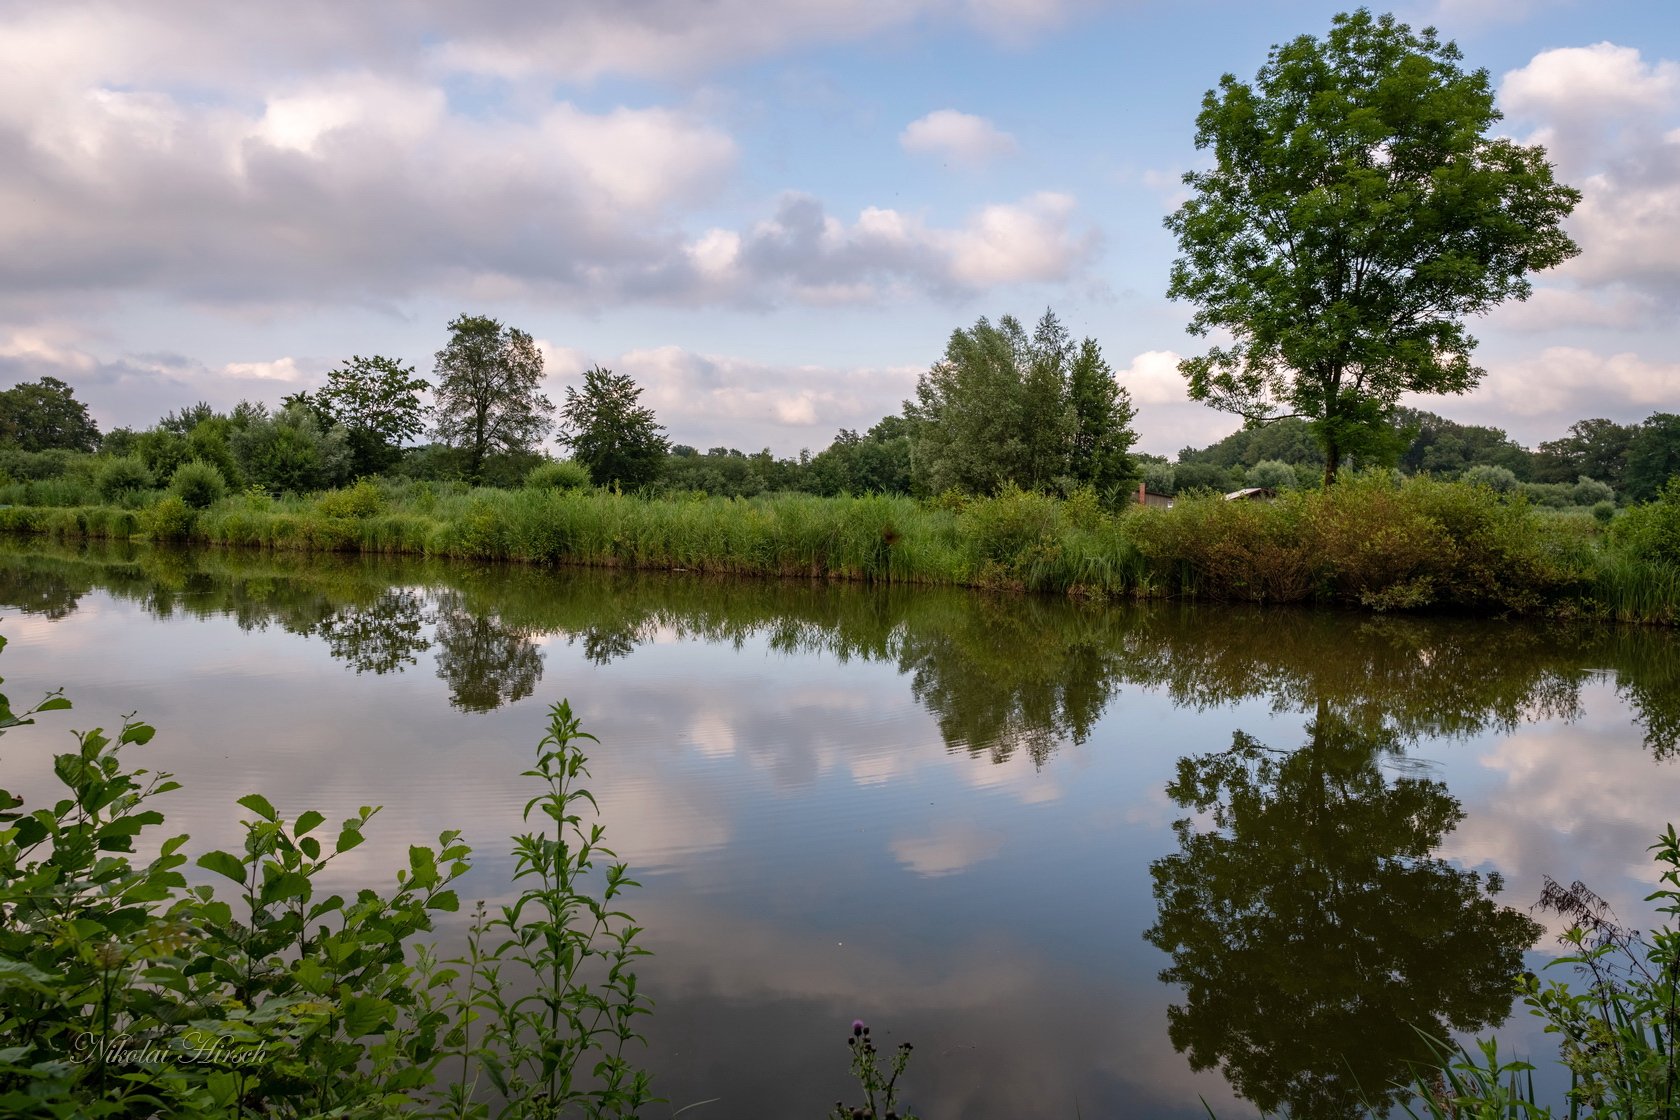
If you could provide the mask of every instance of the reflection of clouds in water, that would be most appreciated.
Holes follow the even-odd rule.
[[[1467,817],[1442,845],[1441,854],[1466,866],[1498,869],[1507,880],[1506,901],[1523,908],[1537,900],[1544,875],[1566,884],[1578,879],[1611,902],[1621,920],[1642,928],[1650,925],[1652,912],[1643,897],[1660,876],[1646,850],[1680,807],[1680,767],[1655,761],[1641,745],[1640,734],[1605,685],[1585,696],[1587,711],[1607,713],[1572,725],[1550,724],[1525,728],[1498,740],[1476,756],[1478,765],[1501,782],[1493,791],[1466,797]],[[1555,933],[1564,928],[1557,916],[1536,914]],[[1549,937],[1536,948],[1551,952],[1554,944]]]
[[[973,864],[992,858],[1002,850],[1007,837],[1003,830],[996,828],[983,828],[970,821],[943,821],[930,831],[919,835],[901,836],[891,841],[890,848],[897,859],[918,875],[931,877],[947,875],[966,870]]]

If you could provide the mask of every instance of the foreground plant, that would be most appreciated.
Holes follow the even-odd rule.
[[[504,930],[508,940],[487,954],[475,936],[469,958],[448,969],[416,937],[432,930],[432,914],[459,909],[453,884],[468,868],[469,849],[455,831],[441,833],[437,847],[414,846],[388,894],[364,887],[351,898],[320,890],[317,879],[331,861],[360,844],[376,808],[364,807],[322,839],[323,815],[309,810],[289,822],[259,793],[238,801],[249,813],[241,852],[207,851],[195,864],[235,884],[233,897],[218,898],[215,886],[186,883],[185,834],[163,840],[150,860],[135,858],[136,839],[166,819],[151,801],[179,787],[169,774],[126,768],[120,749],[149,742],[154,729],[129,719],[113,738],[99,729],[76,734],[76,750],[55,756],[53,771],[65,794],[47,806],[25,812],[22,797],[0,789],[0,1115],[25,1117],[180,1116],[560,1116],[632,1116],[649,1098],[646,1073],[632,1069],[625,1055],[635,1016],[649,1009],[630,969],[637,927],[606,903],[632,883],[618,864],[609,871],[603,900],[591,898],[584,877],[600,847],[601,825],[583,830],[573,806],[590,795],[574,783],[584,771],[576,719],[559,704],[532,775],[549,781],[549,792],[532,800],[556,822],[555,834],[516,837],[517,875],[538,882],[478,932]],[[18,715],[0,695],[0,734],[71,703],[57,692]],[[541,975],[533,992],[508,998],[503,969],[516,963]],[[480,1071],[501,1095],[492,1102],[475,1093]],[[606,966],[598,980],[585,975],[591,962]]]
[[[1680,1116],[1680,932],[1668,925],[1646,936],[1620,925],[1604,900],[1578,882],[1566,888],[1548,879],[1539,905],[1575,922],[1561,940],[1572,950],[1547,967],[1571,966],[1587,981],[1579,990],[1562,981],[1523,977],[1522,1000],[1558,1040],[1559,1060],[1571,1074],[1564,1114],[1574,1120],[1581,1117],[1668,1120]],[[1493,1041],[1482,1041],[1474,1055],[1467,1049],[1443,1054],[1438,1068],[1420,1075],[1414,1088],[1422,1113],[1409,1108],[1410,1115],[1440,1118],[1553,1117],[1553,1108],[1537,1102],[1529,1063],[1501,1060]],[[1671,918],[1680,914],[1680,837],[1672,824],[1651,848],[1662,870],[1660,887],[1646,899],[1661,902],[1656,911]]]
[[[865,1100],[863,1105],[849,1107],[838,1101],[831,1116],[834,1120],[902,1120],[915,1120],[914,1112],[898,1112],[897,1083],[907,1066],[913,1047],[909,1042],[900,1043],[887,1068],[883,1069],[880,1056],[870,1036],[870,1028],[860,1020],[854,1020],[847,1043],[851,1053],[851,1071],[858,1081]]]

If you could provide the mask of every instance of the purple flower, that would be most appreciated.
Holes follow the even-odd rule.
[[[853,1020],[852,1027],[852,1032],[854,1037],[861,1036],[867,1028],[861,1019]]]

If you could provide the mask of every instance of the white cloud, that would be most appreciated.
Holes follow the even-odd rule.
[[[792,454],[802,447],[821,450],[839,428],[866,429],[886,414],[897,414],[904,399],[912,394],[920,369],[908,367],[861,368],[779,365],[720,355],[705,355],[671,345],[633,350],[601,361],[602,365],[633,377],[644,390],[642,401],[654,409],[674,441],[702,448],[730,445],[749,452],[768,446],[780,454]],[[591,362],[577,354],[570,363],[548,365],[551,398],[560,400],[567,382],[574,381]]]
[[[1511,119],[1531,129],[1524,141],[1544,145],[1562,180],[1581,190],[1583,198],[1567,225],[1583,252],[1540,281],[1546,287],[1573,294],[1553,326],[1589,325],[1607,302],[1625,319],[1643,307],[1638,326],[1667,322],[1680,295],[1680,260],[1672,251],[1680,235],[1680,62],[1645,59],[1637,49],[1604,42],[1586,47],[1561,48],[1538,53],[1530,63],[1503,76],[1499,103]],[[1539,317],[1510,314],[1501,319],[1523,326],[1542,327]]]
[[[985,118],[949,109],[941,109],[932,112],[910,123],[899,136],[900,145],[908,152],[946,159],[963,166],[978,167],[997,159],[1015,154],[1019,148],[1014,136],[999,129]]]
[[[1065,194],[1042,192],[1016,202],[982,206],[958,227],[935,227],[914,214],[880,207],[865,207],[850,226],[826,212],[820,200],[801,194],[785,194],[773,215],[745,231],[710,230],[686,247],[687,258],[710,287],[711,298],[763,299],[763,293],[782,291],[795,300],[815,305],[876,302],[913,284],[952,294],[965,294],[991,287],[1021,283],[1064,281],[1075,277],[1093,256],[1099,242],[1094,229],[1076,227],[1077,201]]]
[[[1201,447],[1224,437],[1241,426],[1240,419],[1189,399],[1184,378],[1177,367],[1183,356],[1171,350],[1152,350],[1137,355],[1126,368],[1116,371],[1117,382],[1128,391],[1138,412],[1132,427],[1139,433],[1137,450],[1172,458],[1184,447]]]
[[[1670,407],[1680,399],[1680,363],[1652,362],[1632,352],[1604,355],[1579,347],[1550,347],[1528,358],[1491,364],[1474,398],[1453,410],[1458,413],[1485,410],[1494,417],[1546,419],[1538,438],[1553,438],[1577,418],[1605,415],[1622,420],[1638,419],[1657,408]],[[1439,409],[1460,398],[1421,396],[1414,399],[1423,407]]]

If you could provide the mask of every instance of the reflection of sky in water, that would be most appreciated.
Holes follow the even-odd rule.
[[[590,760],[609,838],[645,885],[629,902],[655,954],[641,972],[659,1007],[648,1026],[651,1064],[672,1107],[722,1096],[687,1116],[816,1114],[846,1090],[843,1030],[855,1015],[872,1021],[885,1042],[915,1041],[911,1099],[929,1116],[1204,1115],[1202,1097],[1223,1117],[1249,1114],[1215,1074],[1193,1074],[1165,1037],[1165,1013],[1176,994],[1155,979],[1167,959],[1141,937],[1155,919],[1148,864],[1176,848],[1170,822],[1185,814],[1162,794],[1180,756],[1224,749],[1237,727],[1276,747],[1299,747],[1306,716],[1257,698],[1199,712],[1174,705],[1162,692],[1122,683],[1086,744],[1065,743],[1038,768],[1024,750],[1000,763],[948,747],[895,664],[773,650],[758,636],[732,648],[659,632],[629,655],[598,666],[562,636],[539,639],[545,664],[534,695],[492,711],[466,714],[452,707],[429,652],[402,674],[356,674],[324,655],[321,641],[272,628],[242,633],[228,618],[153,620],[140,605],[91,592],[61,621],[7,612],[2,672],[14,704],[63,683],[77,706],[0,743],[13,782],[36,789],[68,727],[110,726],[135,709],[161,732],[135,759],[188,776],[187,789],[169,796],[170,825],[194,833],[193,851],[237,844],[237,796],[260,789],[288,814],[316,807],[335,820],[365,803],[385,806],[364,844],[336,869],[347,880],[401,866],[405,847],[459,826],[481,855],[462,897],[502,894],[506,843],[530,790],[516,776],[529,760],[550,702],[567,696],[601,744]],[[1581,718],[1412,748],[1464,803],[1467,818],[1440,853],[1468,867],[1503,872],[1513,905],[1533,900],[1543,874],[1589,882],[1636,922],[1652,875],[1643,849],[1680,800],[1680,770],[1652,761],[1611,685],[1586,687]],[[1527,1023],[1516,1024],[1513,1040],[1549,1052]]]

